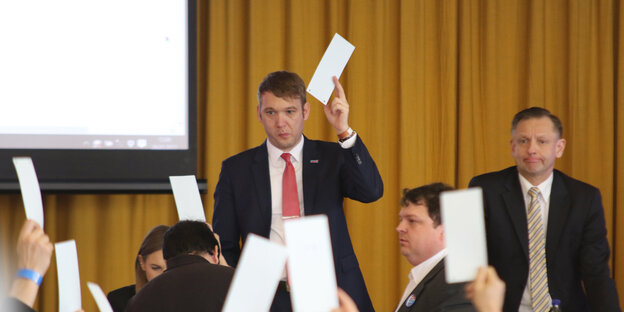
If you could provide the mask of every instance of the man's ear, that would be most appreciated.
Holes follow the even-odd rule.
[[[306,120],[309,118],[310,109],[310,105],[309,102],[306,102],[303,106],[303,119]]]
[[[215,245],[214,250],[213,248],[213,253],[210,257],[212,261],[209,262],[212,262],[214,264],[219,264],[219,259],[218,246]]]
[[[562,138],[556,142],[556,157],[558,158],[562,157],[566,144],[566,140]]]

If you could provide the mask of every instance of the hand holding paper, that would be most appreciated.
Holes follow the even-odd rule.
[[[26,220],[20,232],[17,245],[18,265],[19,269],[30,269],[44,276],[49,267],[52,254],[53,248],[48,236],[44,233],[42,228],[34,220]]]
[[[335,84],[335,88],[336,94],[332,102],[324,107],[324,111],[327,118],[329,122],[334,128],[337,134],[343,133],[345,131],[349,128],[348,123],[349,106],[344,90],[336,76],[334,76],[333,81]]]
[[[331,78],[335,76],[339,78],[353,52],[355,47],[338,34],[335,34],[323,56],[311,80],[308,85],[307,92],[316,98],[326,106],[333,89],[334,90],[335,84]]]

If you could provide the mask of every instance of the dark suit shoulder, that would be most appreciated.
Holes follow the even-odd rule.
[[[227,158],[221,163],[224,165],[236,165],[242,163],[248,164],[251,158],[252,160],[258,152],[262,152],[266,153],[266,143],[261,144],[261,145],[251,148]]]
[[[132,285],[126,286],[112,291],[107,294],[107,298],[110,303],[112,308],[116,312],[120,311],[120,312],[124,311],[129,301],[136,293],[136,288],[134,284]]]
[[[559,179],[565,185],[568,190],[573,192],[578,191],[596,192],[599,189],[587,183],[573,178],[569,176],[558,170],[554,170],[554,175],[555,179]]]
[[[515,175],[516,177],[518,172],[516,167],[512,166],[502,170],[478,175],[472,178],[468,186],[480,186],[484,187],[501,186],[501,180]]]

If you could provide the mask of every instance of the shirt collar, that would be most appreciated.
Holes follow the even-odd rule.
[[[418,285],[424,278],[447,254],[446,247],[431,257],[417,265],[410,270],[409,277],[411,281]]]
[[[266,141],[268,154],[269,158],[269,162],[272,164],[279,164],[281,156],[284,152],[275,146],[267,139]],[[303,135],[301,135],[301,140],[287,153],[291,153],[291,162],[300,162],[302,159],[302,150],[304,142],[305,141]]]
[[[542,197],[547,204],[548,204],[554,175],[552,171],[550,175],[546,180],[540,184],[536,186],[532,185],[528,180],[519,173],[518,174],[523,195],[527,196],[529,190],[533,187],[537,187],[540,191]]]

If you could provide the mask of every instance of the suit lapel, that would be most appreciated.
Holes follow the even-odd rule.
[[[427,284],[438,274],[439,274],[444,267],[444,259],[441,259],[431,270],[415,288],[408,297],[408,298],[412,295],[414,295],[416,300],[410,308],[406,307],[406,302],[402,302],[400,311],[412,311],[412,310],[416,311],[419,306],[418,302],[420,297],[422,293],[425,289]]]
[[[559,243],[562,232],[569,213],[571,203],[569,199],[568,192],[566,188],[561,175],[558,171],[554,171],[553,183],[552,185],[550,198],[549,211],[546,241],[546,258],[548,259],[548,263],[555,263],[555,255],[556,247]]]
[[[505,207],[518,238],[521,243],[523,250],[528,259],[528,235],[527,222],[526,209],[524,201],[524,197],[521,191],[517,170],[514,170],[505,177],[505,185],[506,191],[501,194],[505,203]]]
[[[257,194],[260,213],[265,224],[271,225],[271,208],[272,204],[271,199],[270,177],[268,159],[268,153],[265,141],[257,151],[254,157],[252,167],[252,173]],[[271,231],[267,231],[268,234]]]
[[[309,140],[304,136],[302,172],[304,207],[304,215],[310,215],[318,213],[315,208],[315,204],[314,200],[316,197],[317,185],[320,183],[318,173],[319,175],[319,167],[323,164],[319,163],[322,161],[318,156],[317,143]]]

